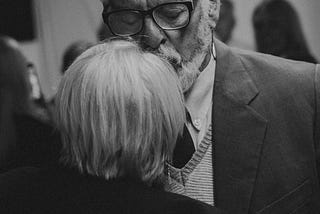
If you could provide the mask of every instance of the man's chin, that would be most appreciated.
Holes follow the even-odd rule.
[[[192,84],[190,84],[182,86],[182,91],[184,95],[188,93],[191,89],[192,88]]]
[[[199,66],[197,66],[197,63],[193,61],[194,62],[182,63],[182,64],[181,68],[177,70],[177,72],[180,82],[183,92],[184,93],[188,92],[192,87],[199,75],[200,75]]]

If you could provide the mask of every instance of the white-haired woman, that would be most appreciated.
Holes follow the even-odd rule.
[[[161,187],[164,180],[165,163],[170,161],[177,137],[183,127],[185,116],[182,93],[172,67],[165,61],[150,53],[144,52],[133,42],[126,40],[111,40],[111,41],[92,47],[80,56],[70,67],[61,81],[57,95],[57,123],[63,137],[62,161],[63,166],[46,169],[22,169],[14,171],[0,177],[0,196],[4,187],[15,186],[15,190],[20,193],[18,198],[6,197],[6,206],[14,205],[12,209],[21,209],[14,204],[23,204],[33,213],[39,212],[44,213],[161,213],[215,213],[215,208],[190,198],[166,192]],[[16,194],[12,192],[3,193],[11,196]]]

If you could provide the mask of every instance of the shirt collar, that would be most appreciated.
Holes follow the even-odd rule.
[[[190,92],[185,95],[185,99],[186,107],[190,116],[191,121],[195,127],[200,129],[198,122],[204,120],[212,103],[212,98],[215,69],[216,65],[215,56],[215,48],[213,44],[211,57],[209,63],[206,67],[200,74],[194,83]]]

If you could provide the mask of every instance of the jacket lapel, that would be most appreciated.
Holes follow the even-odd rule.
[[[235,55],[229,48],[219,41],[215,41],[215,45],[217,54],[217,64],[214,90],[213,113],[214,140],[213,144],[214,150],[213,158],[215,186],[215,200],[217,208],[222,208],[235,213],[248,213],[251,197],[253,190],[261,152],[262,145],[267,125],[266,120],[249,105],[257,97],[259,92],[257,88],[244,67],[239,57]]]

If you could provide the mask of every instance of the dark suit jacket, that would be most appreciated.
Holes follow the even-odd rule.
[[[249,213],[273,214],[306,213],[320,213],[319,182],[319,154],[320,132],[320,66],[313,64],[288,60],[266,55],[229,48],[220,42],[215,40],[217,56],[217,63],[214,89],[213,114],[214,140],[213,144],[214,152],[213,157],[216,206],[236,214]]]
[[[129,214],[133,213],[142,214],[180,214],[195,213],[212,214],[221,213],[214,208],[199,201],[179,195],[148,187],[143,184],[126,180],[121,180],[107,181],[104,179],[93,176],[83,175],[74,170],[57,167],[52,167],[45,169],[38,169],[29,167],[12,170],[4,174],[0,175],[0,213],[3,214],[54,214],[73,214]]]
[[[57,159],[60,149],[60,136],[58,132],[49,122],[45,121],[38,117],[33,115],[23,114],[14,114],[14,128],[16,140],[10,147],[9,152],[6,159],[3,163],[0,163],[0,173],[16,168],[21,167],[28,166],[32,166],[36,167],[51,163]]]

